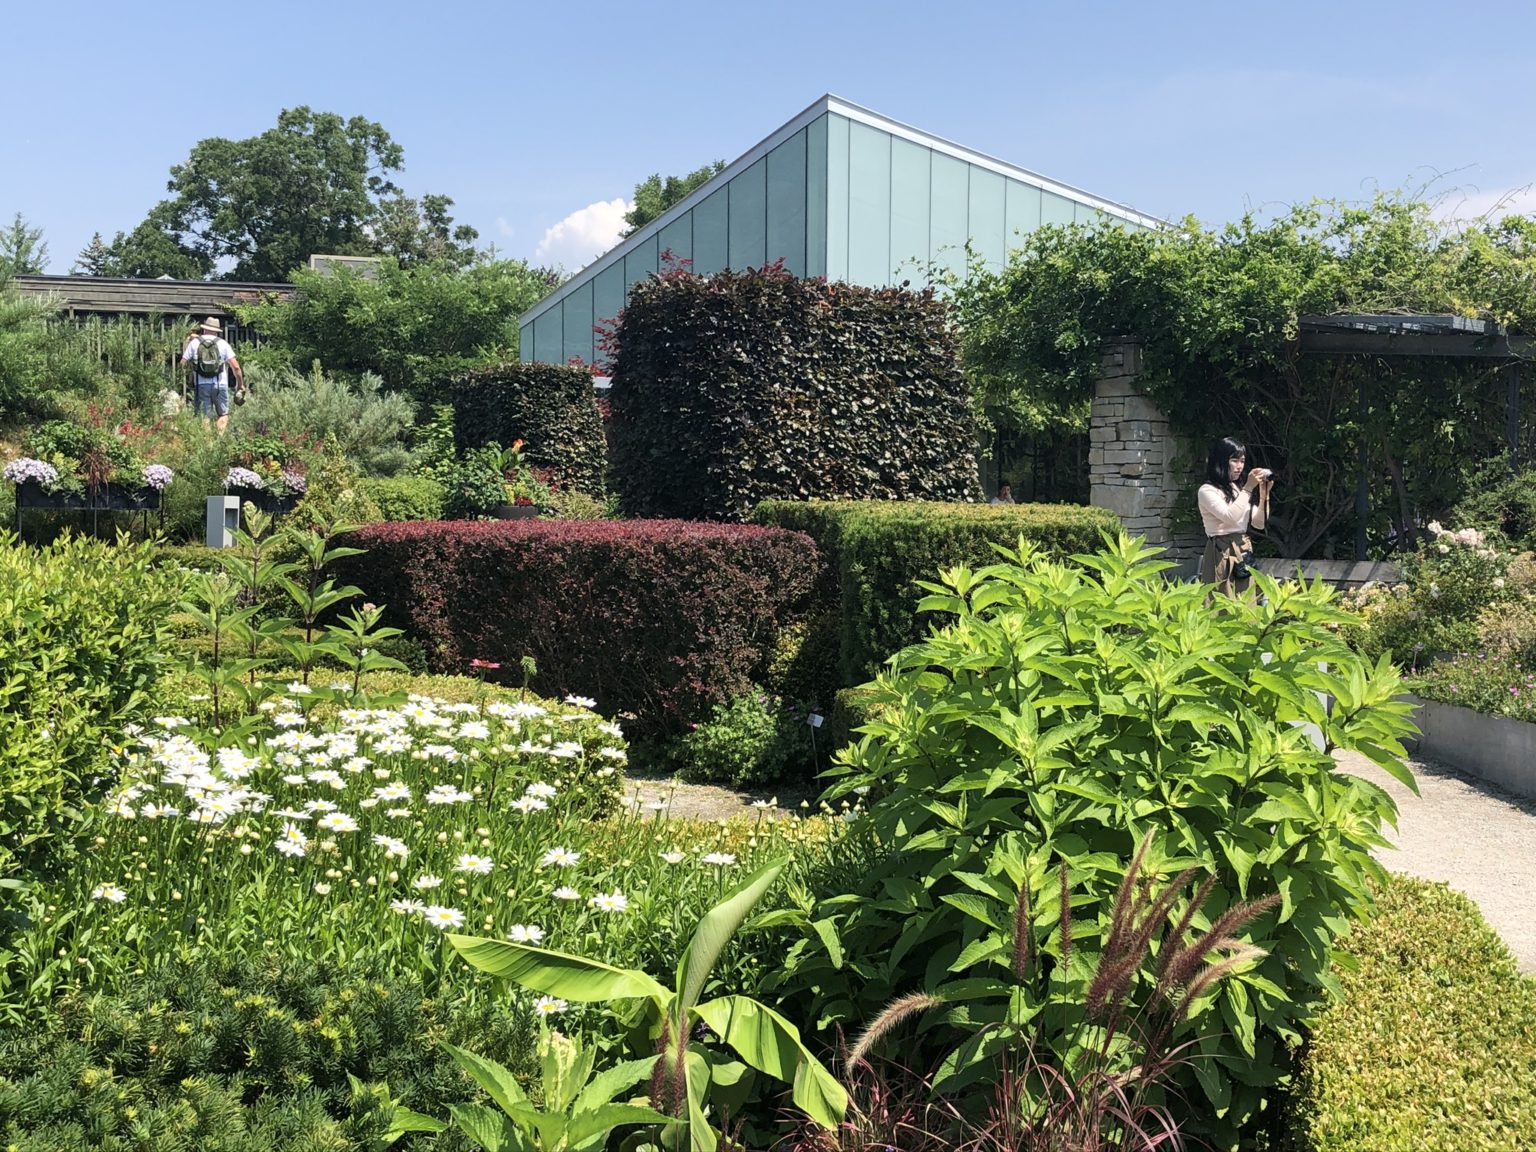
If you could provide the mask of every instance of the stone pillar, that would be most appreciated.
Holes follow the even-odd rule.
[[[1136,387],[1141,368],[1141,344],[1128,340],[1105,347],[1090,415],[1090,504],[1116,512],[1127,530],[1166,550],[1169,559],[1197,562],[1203,541],[1198,530],[1174,528],[1179,502],[1195,500],[1195,476],[1182,471],[1193,465],[1185,444],[1175,438],[1166,416]]]

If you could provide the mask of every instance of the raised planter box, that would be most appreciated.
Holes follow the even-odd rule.
[[[242,505],[250,503],[263,512],[274,513],[286,513],[292,511],[300,499],[295,495],[276,495],[269,490],[263,489],[229,488],[225,494],[239,499]]]
[[[1466,708],[1408,696],[1417,709],[1413,718],[1423,734],[1409,744],[1417,754],[1448,765],[1521,798],[1536,800],[1536,724],[1507,717],[1486,714]]]
[[[142,511],[159,509],[161,505],[161,491],[148,487],[131,489],[117,484],[100,485],[83,493],[65,492],[55,493],[47,492],[40,484],[27,483],[16,486],[16,508],[21,509],[43,509],[77,511]]]
[[[534,505],[524,505],[502,504],[494,507],[491,512],[492,517],[499,520],[533,519],[539,516],[539,508]]]

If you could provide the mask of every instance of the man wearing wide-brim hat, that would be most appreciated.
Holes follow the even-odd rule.
[[[180,361],[189,365],[194,393],[194,413],[206,416],[211,412],[215,416],[217,428],[222,431],[227,427],[229,404],[229,374],[233,371],[238,395],[245,389],[243,370],[231,346],[221,337],[221,326],[217,318],[210,316],[203,321],[184,349]]]

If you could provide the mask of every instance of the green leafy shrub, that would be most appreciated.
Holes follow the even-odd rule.
[[[613,338],[617,348],[611,394],[611,439],[614,475],[626,515],[743,520],[762,499],[855,498],[965,500],[979,497],[974,420],[948,308],[929,291],[878,289],[800,279],[774,267],[704,276],[677,270],[633,285]]]
[[[1536,550],[1536,475],[1529,470],[1512,474],[1504,458],[1496,458],[1489,461],[1469,482],[1466,494],[1451,513],[1451,522],[1489,532],[1521,550]]]
[[[1521,975],[1508,949],[1467,898],[1443,885],[1393,875],[1379,887],[1375,918],[1355,928],[1341,946],[1350,961],[1337,966],[1338,994],[1312,1025],[1293,1099],[1296,1148],[1308,1152],[1386,1152],[1420,1147],[1445,1152],[1505,1152],[1536,1147],[1536,980]]]
[[[1446,657],[1418,670],[1409,683],[1413,690],[1423,698],[1472,709],[1490,715],[1500,715],[1527,721],[1536,720],[1536,667],[1506,654],[1473,649]]]
[[[442,484],[426,476],[395,476],[384,478],[366,478],[360,481],[361,490],[378,507],[381,520],[389,522],[442,519],[447,495]]]
[[[420,982],[397,974],[284,962],[271,955],[209,964],[174,962],[150,969],[111,993],[71,993],[60,998],[45,1028],[0,1041],[0,1140],[23,1152],[83,1152],[87,1149],[238,1149],[242,1152],[282,1152],[296,1148],[373,1150],[389,1127],[390,1112],[374,1092],[360,1092],[348,1074],[419,1110],[440,1111],[440,1100],[462,1098],[474,1089],[440,1044],[464,1041],[526,1076],[534,1067],[535,1030],[530,1012],[427,996]],[[441,1150],[469,1147],[454,1138],[432,1143]]]
[[[470,371],[454,379],[447,389],[454,411],[454,440],[460,453],[495,442],[505,447],[524,440],[530,465],[550,470],[552,482],[601,499],[607,465],[607,447],[589,369],[528,362],[508,362]]]
[[[781,699],[756,689],[716,705],[710,717],[684,736],[678,758],[678,772],[685,781],[723,783],[738,787],[748,787],[805,777],[812,771],[812,750],[806,716],[799,710],[787,707]]]
[[[108,757],[124,726],[145,718],[152,703],[151,693],[163,658],[164,621],[175,595],[175,586],[151,569],[152,548],[66,537],[38,550],[19,545],[9,532],[0,532],[0,615],[7,623],[0,637],[0,789],[0,877],[21,870],[37,874],[57,840],[77,824],[98,777],[108,776]]]
[[[859,853],[852,891],[829,888],[810,916],[821,925],[790,952],[782,995],[806,1019],[844,1026],[864,1020],[895,997],[921,991],[956,1003],[949,1028],[929,1028],[907,1054],[917,1069],[954,1050],[954,1028],[970,1032],[1018,1007],[1038,1008],[1062,981],[1083,981],[1108,943],[1105,930],[1137,843],[1150,836],[1145,872],[1152,878],[1190,868],[1210,886],[1200,928],[1242,902],[1278,894],[1280,902],[1245,928],[1240,939],[1268,954],[1238,961],[1219,991],[1193,1004],[1176,1037],[1194,1044],[1178,1079],[1212,1140],[1225,1147],[1259,1116],[1269,1090],[1287,1075],[1287,1052],[1331,988],[1334,941],[1369,905],[1368,881],[1382,873],[1370,856],[1395,808],[1382,788],[1334,770],[1331,749],[1355,748],[1409,784],[1400,739],[1412,729],[1392,665],[1367,665],[1328,628],[1342,617],[1327,589],[1260,580],[1267,602],[1240,601],[1213,612],[1199,584],[1165,582],[1153,550],[1125,535],[1080,566],[1044,558],[1025,543],[998,565],[950,568],[920,606],[946,622],[927,640],[901,652],[878,678],[862,740],[843,753],[830,799],[866,788],[871,811],[849,842]],[[1073,916],[1067,938],[1038,942],[1054,961],[1037,981],[1016,990],[1010,965],[1016,909],[1051,907],[1064,864]],[[985,1033],[944,1066],[942,1078],[956,1084],[994,1074],[998,1040]],[[1061,1058],[1096,1040],[1071,1011],[1044,1016],[1039,1041]],[[1155,993],[1155,970],[1144,965],[1131,993],[1133,1009]],[[1176,902],[1158,914],[1177,924],[1184,910]]]
[[[1102,533],[1118,529],[1118,518],[1104,509],[1063,505],[995,505],[901,501],[785,501],[767,501],[754,512],[753,521],[805,532],[815,540],[827,566],[817,586],[817,600],[828,612],[821,625],[837,624],[838,682],[845,687],[868,679],[890,654],[921,638],[926,625],[914,610],[919,583],[948,565],[988,563],[994,545],[1014,546],[1023,537],[1055,557],[1096,549]]]
[[[411,402],[404,395],[383,392],[381,378],[366,372],[354,384],[324,375],[317,364],[306,376],[291,370],[249,371],[250,394],[246,405],[232,409],[230,429],[235,436],[272,436],[282,443],[319,445],[331,437],[360,474],[370,476],[394,476],[407,467],[410,457],[404,443],[415,418]]]

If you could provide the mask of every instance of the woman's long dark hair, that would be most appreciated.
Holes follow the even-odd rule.
[[[1246,446],[1229,436],[1213,443],[1208,457],[1206,481],[1225,493],[1229,503],[1236,500],[1238,492],[1237,484],[1230,478],[1229,463],[1233,456],[1247,456]]]

